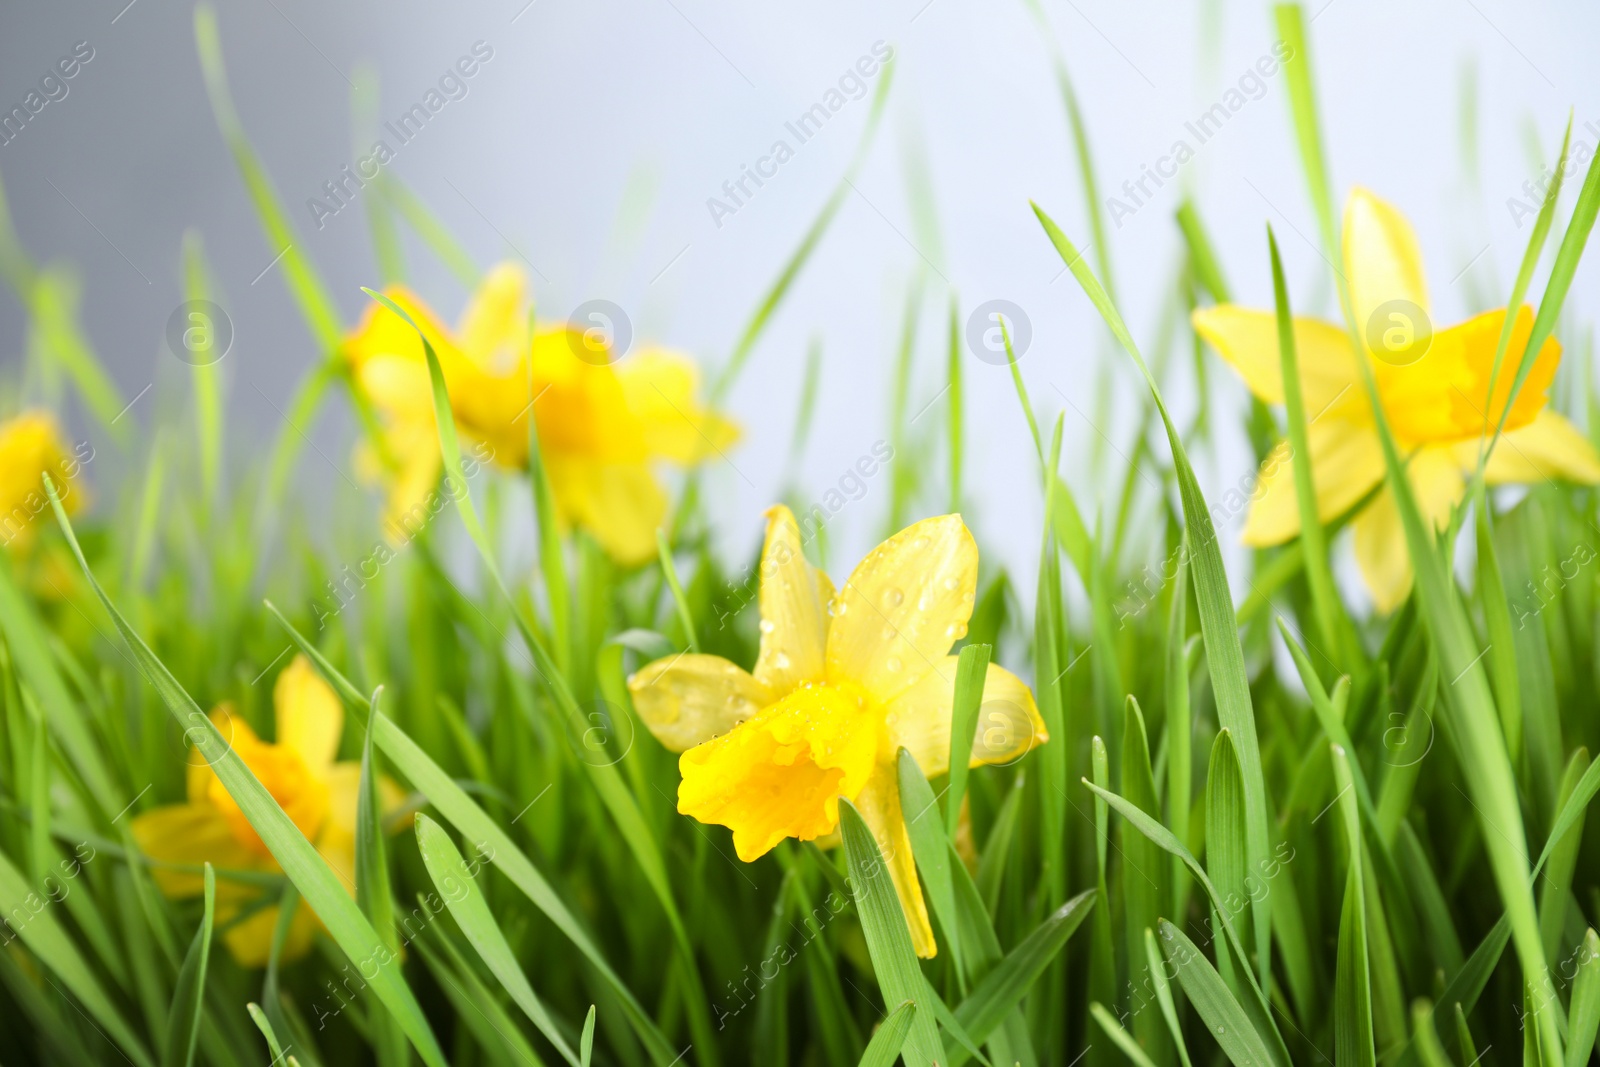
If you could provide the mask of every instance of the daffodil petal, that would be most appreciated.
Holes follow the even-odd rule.
[[[699,368],[693,360],[679,353],[651,347],[617,365],[617,375],[631,412],[639,419],[646,447],[650,452],[686,466],[720,456],[737,441],[738,428],[726,418],[699,405]]]
[[[242,967],[251,969],[265,967],[269,961],[279,913],[278,905],[269,905],[236,922],[231,921],[242,910],[240,905],[234,904],[224,909],[219,907],[217,917],[218,926],[222,928],[221,938],[236,962]],[[290,962],[304,956],[310,949],[319,924],[310,908],[303,901],[298,905],[280,958],[280,962]]]
[[[834,681],[848,680],[862,686],[872,698],[885,706],[932,671],[943,669],[945,654],[956,640],[964,636],[974,603],[978,565],[978,548],[958,514],[926,519],[895,534],[865,557],[834,597],[826,652],[827,676]]]
[[[1375,427],[1369,422],[1329,416],[1315,421],[1307,429],[1318,518],[1325,523],[1337,518],[1365,496],[1384,477],[1384,467]],[[1268,547],[1298,537],[1301,527],[1291,445],[1283,440],[1268,454],[1260,469],[1241,541],[1251,547]],[[1226,512],[1234,513],[1247,494],[1231,488],[1218,499]]]
[[[638,670],[627,682],[636,712],[653,735],[670,751],[682,752],[725,734],[773,701],[773,693],[757,679],[726,659],[711,655],[688,653],[655,661]]]
[[[151,860],[151,875],[158,888],[169,898],[180,899],[200,895],[204,888],[202,865],[208,862],[220,870],[254,871],[276,869],[276,865],[250,850],[236,838],[224,816],[209,803],[186,803],[158,807],[137,816],[132,821],[131,832],[142,853]],[[225,898],[253,895],[254,890],[227,879],[218,879],[218,895]],[[193,866],[193,872],[175,869],[167,864]]]
[[[668,498],[644,463],[609,463],[555,453],[545,459],[557,505],[570,521],[592,534],[614,560],[628,567],[646,563],[657,554],[656,531],[665,522]]]
[[[337,752],[343,726],[343,708],[338,696],[313,668],[304,655],[297,655],[280,674],[274,686],[274,703],[276,711],[277,743],[297,752],[313,773],[321,773],[331,764]]]
[[[886,707],[886,718],[892,749],[906,748],[929,779],[947,772],[949,762],[954,686],[958,656],[948,656],[941,671],[931,672]],[[970,766],[1013,763],[1049,738],[1029,687],[1012,673],[993,663],[989,664],[971,752]]]
[[[704,822],[730,827],[739,859],[751,863],[788,836],[809,841],[832,831],[838,824],[838,798],[858,796],[872,774],[878,745],[879,722],[866,695],[840,687],[823,685],[802,687],[721,736],[685,751],[680,758],[679,812]]]
[[[50,514],[42,483],[42,475],[50,472],[63,496],[63,502],[69,512],[77,512],[85,494],[73,491],[73,478],[66,459],[67,451],[55,418],[46,411],[27,411],[0,425],[0,543],[21,547],[30,543],[36,531]],[[71,471],[77,471],[76,461],[72,461]]]
[[[1387,615],[1399,606],[1410,591],[1414,575],[1406,539],[1392,491],[1386,486],[1352,523],[1355,556],[1377,611]],[[1464,478],[1452,447],[1432,446],[1419,449],[1407,463],[1407,476],[1423,519],[1433,531],[1444,529],[1464,491]]]
[[[1492,431],[1503,412],[1531,333],[1533,313],[1526,305],[1517,313],[1499,376],[1495,380],[1494,404],[1488,403],[1488,389],[1505,314],[1503,309],[1485,313],[1436,333],[1422,358],[1398,367],[1378,360],[1375,366],[1378,387],[1396,435],[1411,442],[1439,442],[1481,437],[1486,425]],[[1547,338],[1534,362],[1505,423],[1508,431],[1527,425],[1547,403],[1547,392],[1561,360],[1561,345],[1553,338]]]
[[[1265,403],[1284,404],[1285,398],[1275,314],[1270,312],[1250,310],[1231,305],[1197,309],[1192,316],[1194,328],[1239,374],[1249,389]],[[1361,395],[1355,387],[1358,370],[1345,330],[1317,319],[1295,318],[1294,331],[1303,399],[1308,419],[1316,419],[1326,408],[1347,398],[1356,399]]]
[[[1413,572],[1396,504],[1391,490],[1386,487],[1352,522],[1353,549],[1362,577],[1378,613],[1388,615],[1403,603],[1411,588]]]
[[[866,787],[854,801],[882,853],[908,924],[914,949],[919,957],[930,958],[936,956],[937,947],[916,869],[912,847],[901,807],[896,764],[891,761],[877,765]]]
[[[463,312],[457,331],[461,347],[465,355],[481,368],[494,370],[497,356],[518,356],[526,326],[524,311],[527,282],[525,272],[514,262],[506,261],[497,265],[486,274]]]
[[[1430,306],[1418,243],[1410,224],[1396,208],[1364,188],[1356,188],[1351,193],[1345,209],[1342,245],[1356,325],[1364,337],[1369,323],[1384,305],[1403,300],[1412,307],[1399,309],[1407,315],[1429,314]]]
[[[768,522],[759,573],[760,651],[754,672],[755,677],[776,695],[786,693],[802,682],[824,678],[828,616],[827,609],[833,589],[805,557],[799,527],[792,512],[781,504],[767,510]]]
[[[1545,408],[1527,426],[1503,434],[1485,468],[1485,480],[1491,484],[1538,484],[1547,479],[1558,478],[1582,484],[1600,484],[1600,458],[1591,442],[1562,415]],[[1476,468],[1480,441],[1474,438],[1454,445],[1455,458],[1469,472]]]

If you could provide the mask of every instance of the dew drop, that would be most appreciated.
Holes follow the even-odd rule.
[[[885,662],[885,668],[892,673],[897,673],[902,669],[903,664],[899,657],[891,656]]]
[[[760,622],[758,627],[761,634],[771,634],[775,629],[775,625],[773,621],[763,618]]]
[[[848,605],[841,599],[837,598],[829,602],[828,609],[829,616],[836,617],[846,614]]]
[[[773,658],[773,663],[776,668],[780,670],[785,670],[789,668],[791,664],[790,658],[785,652],[781,651],[776,652]]]
[[[931,543],[928,537],[924,535],[920,535],[913,539],[911,546],[914,549],[919,551],[927,549]]]
[[[946,577],[942,583],[944,588],[948,591],[952,591],[956,590],[959,584],[955,577]]]
[[[884,598],[884,602],[887,607],[894,608],[900,606],[903,602],[905,598],[903,591],[896,587],[892,587],[886,591]]]

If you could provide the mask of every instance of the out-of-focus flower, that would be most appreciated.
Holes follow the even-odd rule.
[[[529,333],[524,272],[509,262],[492,270],[474,295],[455,331],[449,331],[415,295],[399,287],[386,292],[422,329],[439,358],[458,428],[499,466],[518,470],[527,464],[530,417],[537,422],[540,449],[562,519],[591,533],[615,560],[631,566],[655,555],[655,532],[665,519],[668,501],[650,466],[658,458],[687,466],[721,455],[739,436],[733,422],[700,406],[698,366],[685,355],[653,347],[615,362],[595,333],[566,327]],[[426,522],[441,469],[428,373],[417,333],[390,309],[374,304],[344,346],[355,377],[384,419],[382,448],[364,446],[358,465],[368,478],[382,477],[390,487],[387,517],[392,532],[407,538]]]
[[[1465,477],[1476,469],[1485,426],[1491,434],[1503,413],[1532,329],[1532,311],[1518,308],[1502,367],[1489,397],[1494,358],[1507,311],[1500,308],[1435,333],[1428,320],[1428,295],[1415,234],[1399,210],[1362,188],[1350,195],[1344,218],[1343,247],[1352,305],[1388,421],[1407,459],[1407,477],[1426,520],[1442,530],[1465,492]],[[1350,510],[1384,481],[1385,470],[1376,427],[1347,333],[1341,326],[1299,317],[1294,326],[1319,520],[1327,522]],[[1547,406],[1547,391],[1560,360],[1561,346],[1552,338],[1544,342],[1507,417],[1505,431],[1484,472],[1489,484],[1519,483],[1561,478],[1588,484],[1600,483],[1600,456],[1578,430]],[[1274,313],[1223,305],[1194,312],[1194,327],[1238,372],[1252,391],[1266,403],[1285,403]],[[1393,611],[1409,594],[1414,574],[1392,490],[1384,485],[1353,520],[1354,549],[1362,575],[1380,613]],[[1301,531],[1288,442],[1280,442],[1265,461],[1243,536],[1244,544],[1263,547],[1289,541]]]
[[[868,555],[839,590],[804,558],[798,524],[787,507],[769,509],[760,580],[760,650],[753,674],[715,655],[687,654],[654,661],[630,678],[629,688],[640,717],[666,748],[681,752],[678,810],[699,820],[729,827],[740,859],[753,862],[787,837],[814,841],[836,830],[841,796],[858,805],[888,863],[919,956],[937,951],[916,872],[898,789],[897,752],[907,749],[928,777],[947,771],[957,658],[946,653],[965,634],[975,597],[979,551],[958,514],[925,520],[897,533]],[[1047,738],[1029,687],[1007,670],[989,666],[971,765],[1014,762]]]
[[[47,412],[32,409],[0,424],[0,542],[11,548],[25,548],[31,544],[40,518],[48,512],[49,502],[41,477],[47,473],[54,479],[65,508],[72,514],[81,508],[84,494],[73,486],[80,467],[79,456],[68,450],[53,416]]]
[[[223,705],[212,713],[211,722],[354,895],[356,823],[360,776],[359,761],[335,762],[344,717],[339,698],[301,655],[280,673],[275,686],[276,741],[263,742],[242,718]],[[163,893],[174,899],[202,894],[204,862],[218,869],[216,915],[221,927],[257,901],[262,889],[226,878],[228,871],[278,873],[281,869],[208,762],[191,753],[187,776],[187,802],[155,808],[135,818],[131,830],[142,851],[156,863],[151,873]],[[262,966],[267,962],[279,908],[269,904],[237,922],[222,933],[229,950],[243,967]],[[302,901],[292,922],[284,953],[290,959],[307,951],[316,926],[316,917]],[[390,779],[379,778],[380,805],[386,814],[400,809],[404,794]],[[189,872],[164,865],[188,865]]]

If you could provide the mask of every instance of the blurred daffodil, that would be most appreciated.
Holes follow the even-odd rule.
[[[729,826],[739,858],[753,862],[787,837],[814,841],[837,829],[840,797],[856,803],[885,856],[919,955],[932,957],[936,948],[921,892],[899,797],[896,759],[903,746],[930,778],[947,771],[957,657],[946,654],[965,633],[974,602],[978,548],[958,514],[928,519],[901,531],[869,553],[839,590],[804,558],[799,527],[787,507],[769,509],[760,580],[760,650],[753,674],[715,655],[686,654],[651,662],[630,679],[629,688],[640,717],[666,747],[681,753],[678,810],[703,822]],[[1047,738],[1030,689],[1000,666],[989,666],[971,765],[1014,762]]]
[[[334,761],[344,721],[339,698],[301,655],[280,673],[275,686],[276,742],[261,741],[244,720],[225,705],[212,712],[211,722],[354,895],[356,822],[361,764]],[[279,909],[273,904],[245,913],[260,900],[262,888],[227,878],[227,872],[280,873],[280,868],[208,762],[192,751],[187,770],[187,802],[153,809],[135,818],[131,831],[144,854],[157,863],[151,870],[158,886],[170,898],[198,897],[203,891],[202,865],[208,861],[219,870],[216,893],[217,923],[231,954],[244,967],[266,964]],[[306,952],[317,924],[314,915],[302,901],[292,923],[284,952],[289,959]],[[387,814],[400,808],[404,795],[392,781],[379,779],[380,806]]]
[[[509,262],[492,269],[475,293],[453,333],[413,294],[400,287],[385,292],[424,330],[440,361],[458,428],[477,445],[477,455],[508,469],[524,468],[528,459],[528,418],[536,419],[541,453],[562,519],[591,533],[615,560],[630,565],[645,562],[656,553],[655,532],[667,515],[667,497],[651,470],[652,460],[663,459],[687,466],[721,455],[739,436],[734,424],[699,405],[699,367],[685,355],[649,347],[626,359],[614,358],[607,330],[571,326],[529,333],[525,274]],[[424,524],[441,469],[428,372],[417,333],[391,310],[374,303],[344,346],[356,379],[384,418],[383,448],[365,447],[359,463],[368,479],[383,478],[390,487],[387,515],[391,531],[406,538]]]
[[[73,490],[74,480],[81,466],[81,454],[68,451],[54,417],[44,411],[30,410],[0,424],[0,542],[11,548],[24,548],[32,542],[40,516],[50,508],[41,477],[47,472],[54,479],[69,513],[79,509],[84,494]]]
[[[1361,330],[1383,408],[1407,462],[1407,475],[1425,519],[1442,531],[1464,494],[1466,479],[1476,468],[1485,427],[1492,433],[1503,412],[1532,328],[1533,313],[1525,306],[1517,310],[1506,354],[1490,398],[1490,378],[1506,311],[1496,309],[1440,331],[1431,327],[1427,289],[1416,238],[1408,222],[1392,205],[1359,188],[1349,198],[1344,216],[1343,251],[1356,326]],[[1373,417],[1346,330],[1334,324],[1299,317],[1294,324],[1318,516],[1325,523],[1345,513],[1384,482],[1384,464]],[[1484,471],[1489,484],[1536,482],[1556,478],[1591,484],[1600,482],[1600,456],[1578,430],[1547,406],[1547,391],[1560,361],[1561,347],[1552,337],[1543,344],[1505,422],[1505,432]],[[1194,327],[1234,368],[1261,401],[1285,403],[1274,313],[1223,305],[1194,312]],[[1379,612],[1393,611],[1409,594],[1413,572],[1395,500],[1384,485],[1352,521],[1355,556]],[[1298,537],[1300,520],[1287,442],[1281,442],[1265,460],[1243,535],[1244,543],[1261,548]]]

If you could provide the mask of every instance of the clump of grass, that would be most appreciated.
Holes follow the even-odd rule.
[[[226,365],[195,369],[190,450],[153,438],[125,495],[73,521],[53,480],[34,544],[0,558],[0,1039],[6,1063],[599,1064],[1154,1064],[1473,1064],[1490,1051],[1551,1067],[1589,1062],[1600,1021],[1600,855],[1585,810],[1597,791],[1595,492],[1546,483],[1511,501],[1484,489],[1485,466],[1505,427],[1487,425],[1474,483],[1441,539],[1424,522],[1380,404],[1377,426],[1417,582],[1408,600],[1386,618],[1352,612],[1329,564],[1346,518],[1317,522],[1289,289],[1268,236],[1302,537],[1246,559],[1249,597],[1235,605],[1216,530],[1189,451],[1208,448],[1229,415],[1205,391],[1191,427],[1174,424],[1164,347],[1148,365],[1109,290],[1110,248],[1094,226],[1095,268],[1045,209],[1034,209],[1047,239],[1140,374],[1148,419],[1112,499],[1086,513],[1063,477],[1063,421],[1038,418],[1016,361],[1010,368],[1033,441],[1044,510],[1036,593],[1024,609],[1012,577],[989,561],[956,672],[950,773],[931,781],[904,751],[895,770],[940,952],[919,961],[876,840],[846,798],[837,848],[787,841],[751,866],[733,861],[726,831],[676,814],[677,762],[634,717],[625,676],[644,661],[694,650],[750,665],[758,650],[749,561],[719,557],[691,474],[653,565],[619,568],[586,533],[563,529],[534,434],[528,468],[476,481],[329,618],[310,603],[344,561],[310,546],[302,515],[284,523],[300,440],[332,385],[369,412],[340,355],[342,328],[315,268],[297,252],[284,260],[317,359],[261,468],[230,467],[220,410]],[[224,701],[259,732],[270,733],[271,683],[291,655],[304,655],[348,712],[338,751],[361,766],[350,874],[329,864],[203,712]],[[945,452],[898,447],[885,514],[891,527],[962,500],[963,369],[955,297],[935,338],[939,380],[921,383],[915,287],[891,375],[898,435],[914,388],[948,389]],[[129,826],[138,815],[183,796],[195,760],[206,760],[276,865],[174,871],[143,854]],[[31,317],[38,382],[74,388],[109,435],[121,404],[76,324],[60,273],[34,267],[0,210],[0,263]],[[1010,766],[968,768],[988,662],[1026,663],[1050,741]],[[1348,309],[1302,14],[1291,4],[1276,11],[1295,131],[1326,258]],[[725,398],[830,225],[886,103],[883,78],[856,158],[734,341],[714,387]],[[196,35],[215,112],[274,249],[293,238],[266,171],[229,106],[217,23],[202,8]],[[386,283],[404,279],[394,234],[405,224],[464,278],[478,270],[416,196],[390,178],[367,202]],[[1550,260],[1527,352],[1555,330],[1598,210],[1600,165],[1591,165]],[[1184,202],[1177,310],[1230,295],[1196,202]],[[265,968],[243,967],[218,943],[267,907],[279,909]],[[424,342],[445,470],[464,470],[444,370]],[[1561,189],[1555,182],[1541,211],[1508,303],[1518,306],[1540,270]],[[1094,185],[1087,124],[1059,59],[1056,68],[1084,186]],[[536,532],[527,571],[501,566],[516,507],[531,506]],[[818,391],[820,345],[813,345],[793,450],[803,450]],[[309,955],[290,956],[291,929],[302,900],[319,921]],[[197,237],[182,249],[186,293],[210,291]],[[1532,360],[1508,361],[1508,324],[1492,372],[1522,389]],[[202,878],[203,893],[172,901],[157,880],[175,872]],[[409,793],[403,811],[386,818],[377,788],[386,775]],[[1257,404],[1246,430],[1270,441],[1278,415]],[[467,571],[451,563],[457,521],[477,556]],[[1586,416],[1597,398],[1567,389],[1564,401]]]

